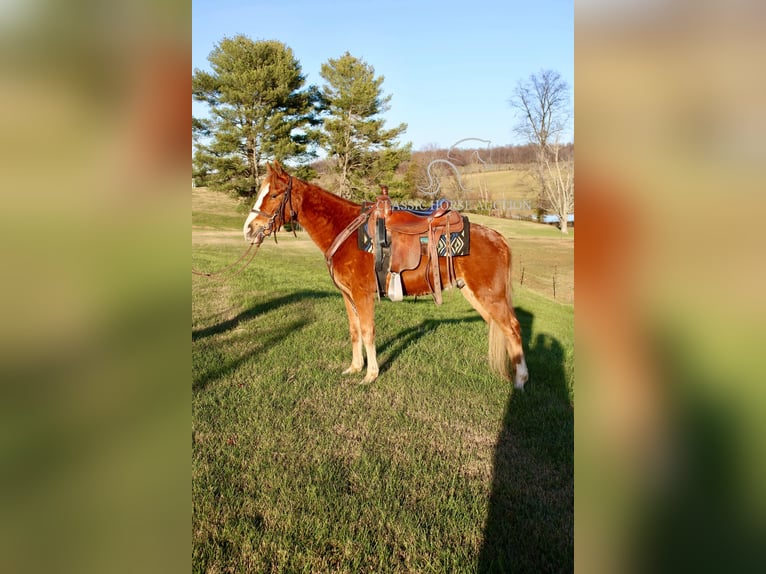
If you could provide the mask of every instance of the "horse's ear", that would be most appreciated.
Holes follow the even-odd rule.
[[[282,174],[284,173],[284,169],[283,167],[278,160],[275,159],[271,167],[278,174]]]

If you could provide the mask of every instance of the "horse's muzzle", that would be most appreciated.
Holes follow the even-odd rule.
[[[245,235],[245,240],[258,246],[262,243],[265,236],[265,226],[259,226],[255,231],[250,227],[246,230]]]

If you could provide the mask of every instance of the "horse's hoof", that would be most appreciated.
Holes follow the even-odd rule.
[[[352,365],[346,369],[341,373],[344,375],[353,374],[361,372],[362,368],[363,367],[356,367]]]
[[[524,358],[522,358],[519,364],[516,366],[514,380],[514,386],[516,389],[523,390],[525,384],[529,378],[529,374],[527,366]]]
[[[360,384],[362,385],[366,385],[372,383],[377,379],[378,375],[379,374],[376,373],[372,374],[367,374],[361,382]]]

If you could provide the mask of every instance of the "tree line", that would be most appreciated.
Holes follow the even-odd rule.
[[[450,149],[433,145],[427,146],[420,150],[412,152],[412,160],[422,164],[426,164],[433,159],[449,157],[456,166],[467,166],[472,164],[481,163],[493,166],[530,165],[535,163],[537,158],[536,146],[532,144],[509,145],[497,146],[456,148]],[[562,146],[562,156],[573,157],[574,149],[574,144],[570,142]]]
[[[306,85],[306,78],[291,48],[276,40],[254,41],[243,35],[223,38],[209,54],[210,71],[195,69],[192,76],[192,98],[207,105],[207,117],[192,117],[193,155],[193,176],[195,183],[250,199],[258,192],[267,162],[277,160],[293,166],[297,176],[310,180],[320,174],[333,178],[333,190],[341,196],[357,200],[374,198],[379,184],[387,184],[393,197],[413,197],[431,159],[446,158],[448,150],[432,146],[413,152],[410,144],[398,140],[406,132],[407,124],[387,127],[383,116],[390,108],[391,96],[383,92],[384,77],[369,64],[347,52],[321,65],[322,86]],[[569,119],[563,106],[568,89],[556,72],[544,71],[519,84],[510,102],[520,113],[516,129],[528,143],[485,148],[449,150],[450,161],[459,166],[474,163],[534,165],[541,185],[541,198],[552,212],[561,211],[562,205],[552,199],[559,183],[574,172],[569,166],[574,146],[560,142],[560,136]],[[530,96],[538,79],[559,99],[552,103],[545,99],[536,101]],[[573,202],[564,201],[562,209],[573,209]],[[540,113],[535,113],[535,106],[542,106]]]
[[[307,179],[313,175],[310,162],[316,158],[320,147],[332,161],[334,171],[338,177],[338,190],[343,197],[357,198],[372,182],[393,184],[392,177],[401,162],[410,156],[411,146],[398,143],[397,138],[406,131],[406,123],[387,129],[382,115],[389,109],[390,95],[383,95],[383,76],[376,76],[373,67],[348,52],[323,64],[320,73],[324,86],[308,85],[300,64],[289,47],[276,40],[254,41],[243,35],[222,39],[208,56],[211,72],[194,69],[192,80],[192,98],[208,105],[209,117],[192,119],[193,154],[193,176],[197,182],[218,190],[234,192],[240,196],[251,197],[257,192],[268,161],[278,160],[299,165],[297,174]]]

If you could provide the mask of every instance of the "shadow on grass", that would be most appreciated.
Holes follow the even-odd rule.
[[[533,341],[529,340],[534,315],[522,309],[515,309],[521,324],[530,378],[524,392],[512,392],[508,401],[502,427],[496,445],[489,509],[478,565],[479,573],[496,572],[573,572],[574,498],[573,462],[574,416],[565,374],[564,349],[558,340],[546,334],[538,334]]]
[[[273,345],[284,340],[288,336],[302,328],[310,322],[304,318],[278,327],[270,331],[266,337],[259,335],[256,342],[253,347],[239,357],[225,362],[218,367],[206,371],[198,377],[193,380],[193,391],[199,391],[204,389],[212,382],[224,376],[238,368],[242,363],[267,350]]]
[[[385,360],[380,367],[380,374],[385,373],[392,365],[401,353],[411,345],[435,329],[440,325],[447,324],[461,324],[475,322],[483,322],[482,316],[476,314],[462,318],[442,319],[427,319],[422,321],[417,325],[407,328],[393,336],[376,348],[380,354],[388,353]]]
[[[242,312],[233,318],[227,320],[192,332],[192,341],[196,341],[200,339],[225,332],[235,328],[242,322],[278,308],[282,306],[307,299],[321,299],[336,296],[336,292],[328,291],[302,290],[272,299],[261,302]]]
[[[293,333],[301,329],[314,319],[303,316],[301,318],[285,324],[280,324],[270,329],[262,330],[256,335],[248,335],[252,340],[252,344],[248,344],[248,350],[238,357],[223,361],[217,366],[205,371],[193,379],[192,391],[199,391],[204,389],[212,382],[232,372],[245,362],[267,350]],[[265,314],[289,304],[306,300],[316,300],[333,296],[334,292],[310,290],[304,290],[260,302],[230,319],[192,332],[192,341],[194,342],[204,338],[224,333],[236,328],[240,323]]]

